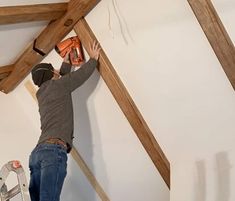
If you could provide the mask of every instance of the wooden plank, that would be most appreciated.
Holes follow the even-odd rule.
[[[27,90],[35,101],[38,102],[36,95],[37,90],[36,89],[35,87],[30,80],[29,80],[25,82],[24,85]]]
[[[87,178],[90,183],[93,187],[94,189],[100,197],[102,201],[110,201],[110,200],[105,192],[102,188],[98,181],[97,181],[95,177],[83,159],[75,147],[73,145],[72,151],[71,149],[71,154],[73,158],[76,162],[84,174]],[[37,102],[36,93],[37,91],[35,87],[29,79],[25,84],[24,84],[26,88],[34,100]]]
[[[82,158],[78,151],[77,151],[75,147],[73,147],[72,151],[71,149],[71,154],[75,161],[76,161],[80,168],[86,176],[90,183],[96,191],[97,193],[100,197],[102,201],[108,201],[110,200],[98,182],[83,159]]]
[[[6,66],[0,67],[0,81],[8,77],[8,76],[11,72],[12,71],[14,66],[12,65],[8,65]]]
[[[61,18],[57,20],[50,23],[42,32],[38,37],[36,44],[36,48],[43,52],[47,55],[55,46],[59,42],[72,30],[74,25],[79,19],[87,14],[100,0],[71,0],[68,6],[68,10],[65,15]],[[39,54],[33,50],[33,41],[16,62],[14,69],[12,72],[7,78],[0,82],[0,90],[5,93],[8,93],[16,87],[28,74],[31,70],[33,66],[40,62],[45,56]]]
[[[0,74],[5,73],[9,73],[13,70],[14,66],[12,65],[5,65],[7,66],[0,67]]]
[[[8,73],[1,73],[0,76],[0,80],[4,79],[10,74]]]
[[[137,107],[114,69],[114,68],[103,50],[101,50],[99,61],[99,65],[98,69],[100,73],[110,90],[119,105],[129,122],[142,144],[152,160],[154,164],[160,173],[163,179],[170,189],[170,165],[162,150],[157,142],[148,126]],[[83,45],[88,52],[89,53],[88,45],[97,39],[85,20],[86,19],[81,19],[74,27],[75,31],[79,37]]]
[[[189,3],[200,24],[214,51],[225,72],[233,87],[235,90],[235,49],[232,41],[229,36],[214,7],[213,6],[212,2],[209,0],[188,0]]]
[[[66,13],[68,4],[66,3],[56,3],[54,4],[42,4],[32,5],[14,6],[0,7],[0,25],[7,24],[18,23],[23,22],[36,21],[49,20],[49,21],[57,19],[61,17]]]

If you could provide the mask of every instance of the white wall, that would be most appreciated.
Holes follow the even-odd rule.
[[[232,201],[235,197],[233,190],[235,184],[234,165],[235,161],[234,142],[235,127],[233,121],[235,117],[235,97],[234,92],[227,78],[186,0],[171,1],[149,0],[143,1],[103,0],[86,18],[101,44],[154,134],[171,163],[171,201]],[[109,196],[110,200],[119,201],[123,200],[138,201],[169,200],[169,192],[116,103],[99,74],[95,72],[89,81],[73,94],[75,114],[75,145]],[[13,157],[20,158],[27,168],[27,156],[37,140],[39,133],[39,120],[35,103],[22,85],[16,90],[7,96],[0,94],[2,110],[5,114],[0,116],[0,122],[4,122],[0,133],[5,142],[0,148],[1,152],[6,154],[0,160],[1,164]],[[62,194],[62,200],[68,200],[91,201],[99,199],[71,158],[70,157],[68,174]],[[235,28],[233,23],[235,16],[235,2],[231,0],[212,0],[216,7],[233,41],[235,37]],[[44,61],[50,61],[57,67],[61,60],[53,51]],[[21,143],[16,143],[17,148],[6,151],[12,138],[17,138],[17,142],[23,142],[24,146],[20,149]],[[30,136],[31,141],[22,141]]]
[[[39,134],[38,127],[39,116],[37,113],[37,108],[35,103],[30,99],[32,99],[25,89],[20,86],[17,90],[8,95],[1,93],[0,96],[1,103],[0,106],[1,115],[0,116],[0,137],[1,141],[0,152],[0,168],[9,161],[14,160],[20,160],[21,163],[25,171],[27,178],[29,178],[28,164],[28,160],[30,152],[34,147],[37,139],[37,135]],[[12,188],[18,183],[16,175],[14,172],[11,172],[6,181],[8,189]],[[14,200],[20,200],[18,195]]]
[[[88,20],[105,50],[141,111],[169,159],[171,163],[172,178],[171,199],[176,201],[181,200],[234,200],[233,188],[235,179],[232,170],[234,162],[234,135],[235,127],[233,122],[235,115],[234,92],[227,78],[194,15],[187,1],[137,1],[118,1],[119,8],[126,20],[128,28],[122,20],[122,26],[125,37],[122,36],[118,19],[112,11],[112,3],[102,2],[104,11],[100,13],[98,20],[95,11],[88,16]],[[223,1],[213,1],[233,41],[235,37],[234,16],[235,2],[231,0]],[[108,4],[110,9],[110,18],[107,10]]]

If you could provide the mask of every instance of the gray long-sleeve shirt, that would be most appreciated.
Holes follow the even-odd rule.
[[[58,138],[62,140],[67,143],[68,148],[67,152],[69,153],[72,147],[74,125],[72,99],[71,92],[83,84],[90,76],[93,72],[98,62],[94,59],[90,59],[89,61],[84,64],[76,71],[67,74],[63,76],[57,80],[50,80],[43,83],[37,92],[36,96],[38,100],[39,110],[41,122],[41,135],[39,139],[38,144],[50,138]],[[71,69],[71,65],[63,62],[61,69]]]

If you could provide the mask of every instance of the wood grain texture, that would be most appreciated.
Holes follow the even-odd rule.
[[[10,74],[8,73],[1,73],[0,76],[0,80],[4,79]]]
[[[101,50],[99,61],[99,65],[98,69],[102,77],[119,105],[139,139],[142,144],[152,160],[154,164],[160,173],[163,179],[170,189],[170,165],[162,150],[153,135],[147,124],[138,109],[125,87],[121,81],[114,68],[103,50]],[[89,55],[89,43],[91,43],[95,40],[97,40],[94,34],[85,20],[86,19],[80,19],[74,27],[74,29],[88,53]]]
[[[12,70],[13,70],[14,66],[12,65],[8,65],[6,66],[0,67],[0,81],[8,77]]]
[[[8,65],[0,67],[0,74],[5,73],[10,73],[14,68],[14,66],[12,65]]]
[[[216,55],[224,70],[234,89],[235,89],[235,50],[234,45],[229,36],[224,26],[210,0],[188,0],[189,3],[204,32],[210,43]]]
[[[95,7],[100,0],[71,0],[68,5],[68,9],[65,15],[61,18],[57,20],[50,23],[42,32],[37,38],[36,47],[47,55],[55,46],[59,42],[72,30],[74,25],[79,19],[87,14],[91,9]],[[33,41],[16,62],[14,65],[14,69],[10,75],[5,79],[0,82],[0,90],[5,93],[8,93],[16,87],[28,74],[31,70],[33,66],[40,62],[46,56],[42,56],[33,50]]]
[[[102,201],[110,201],[110,200],[105,192],[93,174],[85,162],[82,157],[74,146],[73,147],[71,151],[71,155],[78,165],[84,174],[87,178],[90,183],[93,187],[97,194],[98,194]],[[37,91],[35,87],[31,81],[29,80],[27,81],[26,81],[24,85],[34,100],[37,102],[36,93]]]
[[[16,6],[0,7],[0,25],[7,24],[17,23],[34,21],[38,21],[47,20],[49,21],[57,19],[61,17],[66,13],[67,9],[68,3],[56,3],[54,4],[42,4],[32,5]]]

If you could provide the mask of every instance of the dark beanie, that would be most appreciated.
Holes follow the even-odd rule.
[[[35,85],[37,85],[39,87],[45,82],[49,80],[53,77],[54,73],[53,74],[54,69],[52,65],[48,63],[41,63],[39,64],[38,64],[33,68],[31,72],[32,76],[32,79]]]

